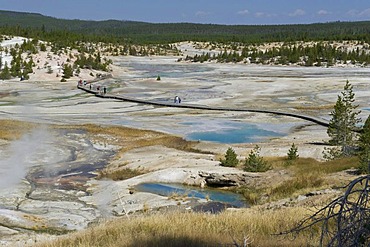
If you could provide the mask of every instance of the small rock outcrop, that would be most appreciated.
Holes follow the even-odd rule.
[[[248,184],[250,180],[256,176],[257,175],[252,175],[245,173],[228,173],[224,174],[218,173],[211,173],[203,171],[199,171],[198,175],[203,178],[207,185],[213,187],[226,187],[239,186],[244,184]]]

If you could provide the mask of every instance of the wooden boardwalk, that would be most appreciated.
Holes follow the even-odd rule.
[[[98,97],[103,98],[112,99],[136,103],[150,105],[165,107],[181,108],[196,109],[200,110],[217,111],[224,111],[245,112],[264,113],[285,116],[301,119],[326,127],[328,127],[329,124],[327,120],[301,114],[292,113],[269,110],[258,109],[236,108],[218,107],[204,106],[206,105],[187,104],[181,103],[181,104],[144,100],[139,99],[130,97],[114,95],[106,94],[102,94],[94,90],[90,90],[89,88],[82,86],[78,85],[77,87],[82,90],[89,93],[93,94]]]

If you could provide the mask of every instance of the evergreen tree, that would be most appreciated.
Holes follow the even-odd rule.
[[[226,150],[225,159],[220,159],[220,165],[223,166],[230,167],[234,167],[238,165],[239,161],[237,158],[237,155],[234,150],[230,147]]]
[[[46,50],[46,45],[43,43],[41,43],[40,46],[40,51],[41,51],[45,52]]]
[[[296,147],[294,143],[293,143],[291,147],[288,151],[287,156],[287,164],[289,164],[293,161],[297,159],[299,157],[298,152],[298,150],[297,145]]]
[[[4,80],[11,79],[11,75],[7,62],[5,62],[4,66],[0,73],[0,79]]]
[[[21,76],[21,69],[22,59],[21,54],[20,52],[17,56],[17,52],[14,50],[13,54],[13,58],[10,64],[11,64],[10,70],[11,74],[12,77],[16,77]]]
[[[246,158],[244,166],[244,170],[250,172],[263,172],[268,170],[272,168],[271,167],[260,155],[260,148],[257,144],[253,150],[251,150],[251,151],[248,157],[249,158]]]
[[[369,115],[362,129],[362,131],[359,138],[359,150],[360,148],[359,156],[360,164],[359,168],[362,173],[369,173],[370,171],[370,122],[370,115]]]
[[[73,76],[73,71],[72,66],[66,63],[65,65],[64,63],[63,70],[63,78],[66,79],[67,79]]]
[[[356,138],[356,134],[354,131],[356,128],[356,124],[360,122],[360,119],[357,117],[360,112],[355,109],[359,106],[354,104],[355,99],[355,95],[353,92],[353,87],[347,79],[346,86],[345,84],[344,89],[339,96],[333,110],[330,115],[332,116],[328,126],[327,133],[330,138],[329,143],[331,145],[336,146],[340,149],[334,148],[330,149],[328,153],[327,152],[325,157],[330,159],[344,156],[348,156],[352,154],[355,146]]]

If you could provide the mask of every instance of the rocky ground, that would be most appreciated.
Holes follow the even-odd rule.
[[[254,146],[255,142],[231,143],[199,142],[193,147],[200,152],[185,151],[160,145],[153,145],[133,148],[124,152],[120,152],[126,145],[111,132],[91,133],[79,126],[90,124],[101,126],[125,126],[154,130],[185,137],[196,131],[223,131],[231,121],[244,124],[252,123],[260,128],[283,133],[280,137],[266,137],[259,142],[262,156],[284,156],[293,142],[298,146],[300,156],[322,159],[323,145],[315,145],[327,139],[325,128],[302,120],[266,114],[225,112],[212,112],[186,109],[164,108],[98,98],[75,88],[79,79],[91,80],[89,71],[80,73],[80,77],[64,82],[40,69],[27,81],[13,80],[0,82],[0,119],[5,120],[37,123],[37,129],[17,140],[0,139],[1,168],[0,223],[0,243],[5,246],[23,246],[40,240],[45,235],[33,234],[47,232],[63,232],[82,229],[103,218],[150,208],[178,205],[178,201],[152,194],[139,192],[130,193],[131,188],[142,182],[168,182],[200,185],[213,176],[220,180],[231,177],[236,181],[254,184],[266,179],[277,182],[289,174],[271,171],[263,174],[246,173],[237,169],[219,167],[218,157],[231,145],[240,157],[244,158]],[[114,57],[113,77],[96,83],[107,87],[110,94],[121,94],[153,100],[172,101],[175,94],[188,103],[218,106],[260,108],[303,113],[327,119],[338,94],[342,89],[347,79],[354,85],[356,101],[363,110],[361,115],[364,119],[369,113],[369,100],[368,80],[370,72],[369,68],[315,68],[247,65],[241,64],[201,64],[177,63],[177,57]],[[93,178],[94,170],[104,166],[114,169],[123,165],[128,168],[145,170],[146,174],[123,181],[97,180]],[[150,133],[136,138],[150,139]],[[157,75],[161,75],[161,81],[156,80]]]

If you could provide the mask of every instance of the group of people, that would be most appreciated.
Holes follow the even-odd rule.
[[[87,81],[85,80],[81,80],[81,78],[78,82],[78,86],[82,86],[84,87],[88,84],[89,84],[89,88],[90,90],[94,90],[94,85],[91,83],[87,83]],[[99,85],[96,86],[96,91],[100,94],[101,94],[105,95],[107,92],[107,88],[105,87],[106,86],[102,87]]]
[[[96,90],[100,95],[104,95],[107,93],[107,89],[104,85],[103,87],[99,85],[96,86]],[[93,85],[90,84],[90,90],[94,90]]]
[[[80,79],[78,82],[78,85],[81,86],[86,86],[87,85],[87,81],[85,80]],[[91,85],[91,84],[90,83],[90,85]]]

